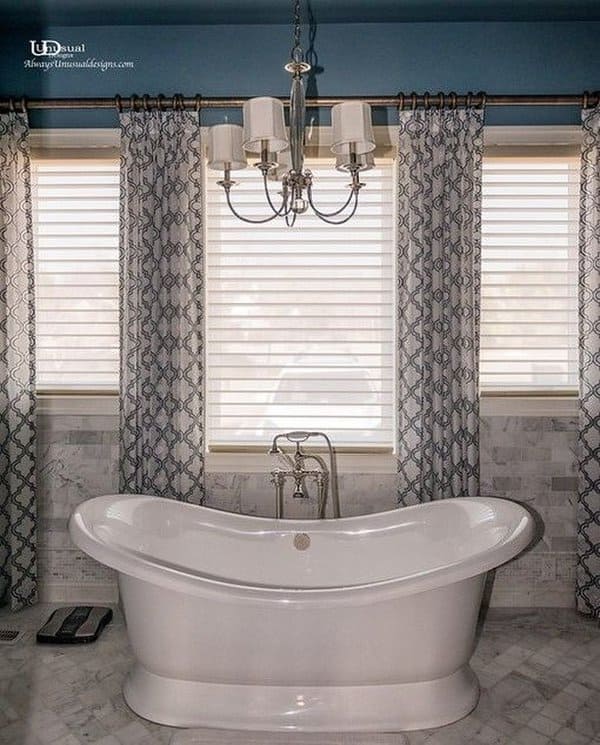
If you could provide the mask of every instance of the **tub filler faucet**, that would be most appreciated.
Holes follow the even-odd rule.
[[[286,481],[290,478],[294,483],[294,490],[292,496],[297,499],[309,499],[306,482],[309,478],[316,484],[317,490],[318,515],[319,519],[324,519],[330,485],[331,490],[333,517],[340,518],[340,508],[338,486],[334,452],[330,439],[324,432],[293,431],[285,433],[279,433],[273,439],[269,454],[278,456],[283,459],[287,467],[274,469],[271,473],[271,482],[275,485],[276,499],[276,518],[283,518],[284,504],[284,489]],[[329,459],[329,467],[322,457],[314,453],[307,453],[301,445],[312,438],[321,438],[325,440],[327,447]],[[283,438],[295,446],[293,456],[280,448],[278,441]],[[305,467],[308,461],[313,461],[315,465],[311,468]]]

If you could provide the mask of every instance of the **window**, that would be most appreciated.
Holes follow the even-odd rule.
[[[575,155],[554,156],[547,148],[529,148],[527,154],[495,155],[484,158],[483,175],[481,359],[480,379],[482,391],[537,391],[562,392],[576,389],[578,384],[577,285],[577,263],[579,158]]]
[[[119,165],[117,159],[62,158],[53,160],[39,159],[33,160],[32,183],[36,283],[37,389],[117,390],[118,386],[119,366],[118,293],[118,227]]]
[[[393,159],[377,158],[378,167],[362,175],[366,184],[357,215],[345,227],[326,226],[308,214],[301,217],[302,230],[290,230],[278,221],[252,228],[231,217],[213,177],[206,183],[207,369],[207,436],[211,447],[262,444],[276,430],[311,427],[331,432],[337,445],[391,449],[394,438],[394,210]],[[577,246],[579,158],[564,147],[487,148],[484,161],[483,192],[481,387],[483,392],[563,392],[577,389]],[[63,152],[36,150],[32,172],[36,276],[37,374],[39,390],[117,390],[119,377],[118,258],[119,158],[67,146]],[[336,207],[349,179],[331,168],[330,159],[308,163],[316,175],[315,197],[326,207]],[[255,168],[236,173],[235,202],[246,215],[263,215],[264,204]]]
[[[207,384],[207,434],[209,446],[263,443],[276,432],[297,429],[320,429],[330,434],[337,445],[392,447],[394,423],[393,373],[394,321],[393,217],[394,197],[392,160],[379,160],[376,168],[362,175],[365,184],[357,214],[346,226],[327,226],[308,213],[300,218],[302,229],[289,229],[279,220],[260,226],[250,227],[231,216],[214,178],[206,179]],[[315,199],[326,210],[336,209],[345,191],[348,176],[335,171],[328,160],[307,163],[315,175]],[[247,216],[264,216],[264,200],[255,169],[235,173],[234,203]]]

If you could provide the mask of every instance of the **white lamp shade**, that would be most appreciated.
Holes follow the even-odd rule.
[[[289,148],[287,148],[279,152],[276,156],[277,166],[269,171],[268,177],[270,180],[277,181],[281,180],[284,174],[291,170],[292,166],[291,159],[291,152]]]
[[[359,101],[347,101],[333,106],[332,113],[333,143],[331,149],[334,154],[343,154],[352,145],[357,155],[369,152],[376,148],[371,119],[371,108],[368,103]]]
[[[242,127],[234,124],[225,123],[212,126],[209,131],[208,142],[208,169],[223,171],[227,167],[231,170],[239,170],[247,167],[246,155],[242,146]]]
[[[246,101],[243,106],[243,117],[244,121],[243,136],[243,145],[246,150],[252,152],[261,152],[263,140],[268,142],[267,150],[277,153],[286,148],[288,144],[285,126],[283,104],[280,100],[269,97],[258,97]]]
[[[373,152],[361,154],[356,156],[356,160],[360,171],[371,170],[375,165]],[[345,152],[336,156],[336,169],[339,171],[348,172],[348,165],[351,161],[349,153],[349,148],[347,145]]]

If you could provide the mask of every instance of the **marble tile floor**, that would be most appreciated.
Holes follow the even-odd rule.
[[[0,645],[0,745],[424,745],[600,745],[600,630],[597,622],[582,618],[569,609],[492,609],[480,626],[473,666],[482,682],[482,696],[475,711],[460,722],[439,729],[401,734],[345,734],[253,733],[203,729],[179,730],[153,724],[137,717],[124,703],[120,688],[131,659],[123,620],[119,613],[96,644],[77,646],[35,645],[35,632],[50,613],[52,606],[40,605],[14,615],[0,610],[0,627],[18,627],[27,633],[15,646]]]

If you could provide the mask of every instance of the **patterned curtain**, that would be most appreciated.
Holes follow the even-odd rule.
[[[578,611],[600,618],[600,106],[582,113],[583,135],[581,165],[579,291],[580,331],[580,404],[579,427],[579,484],[576,589]]]
[[[203,500],[203,350],[202,327],[203,242],[200,128],[197,113],[182,111],[141,111],[121,113],[121,173],[120,268],[121,274],[120,489],[124,492],[148,494],[199,503]]]
[[[398,456],[398,502],[402,506],[443,498],[477,495],[479,490],[479,407],[478,396],[481,220],[481,173],[484,114],[482,108],[417,110],[400,113],[398,172]]]
[[[28,140],[29,130],[26,115],[12,112],[0,115],[0,603],[16,610],[37,601],[36,558],[35,443],[35,369],[33,241],[29,147]]]

